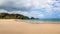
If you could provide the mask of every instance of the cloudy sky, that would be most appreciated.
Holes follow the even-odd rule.
[[[4,12],[11,13],[15,13],[22,14],[29,17],[42,18],[60,18],[60,0],[0,0],[0,13]]]

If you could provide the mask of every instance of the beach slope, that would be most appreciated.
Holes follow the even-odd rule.
[[[0,34],[60,34],[60,24],[35,24],[23,22],[22,20],[10,19],[0,19]]]

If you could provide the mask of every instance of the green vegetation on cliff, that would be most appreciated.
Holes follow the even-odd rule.
[[[14,14],[4,13],[0,13],[0,19],[29,19],[29,17],[19,14]]]

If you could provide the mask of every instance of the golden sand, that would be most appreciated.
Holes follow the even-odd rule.
[[[60,34],[60,24],[34,24],[23,22],[20,20],[21,21],[14,19],[0,19],[0,34]]]

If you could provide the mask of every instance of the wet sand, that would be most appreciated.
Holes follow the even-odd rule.
[[[21,20],[11,19],[0,19],[0,34],[60,34],[60,24],[46,24],[48,23],[44,24],[35,24],[23,22]]]

